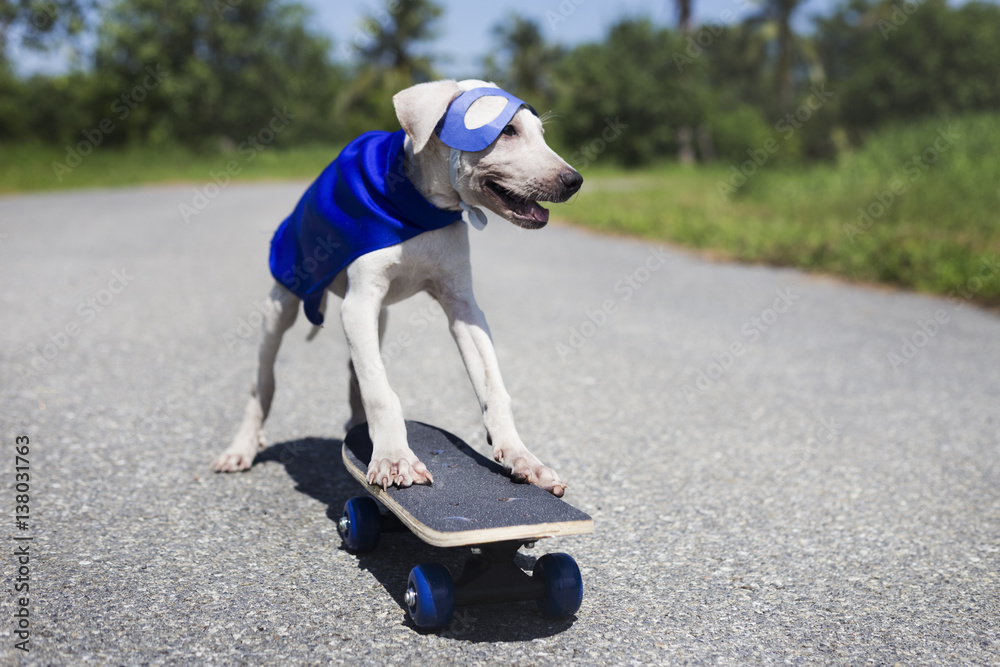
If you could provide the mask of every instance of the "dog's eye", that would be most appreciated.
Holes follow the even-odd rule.
[[[502,134],[509,136],[516,136],[517,132],[512,124],[507,124],[502,131]]]

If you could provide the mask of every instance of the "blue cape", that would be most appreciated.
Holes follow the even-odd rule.
[[[307,190],[290,216],[283,221],[271,241],[270,270],[275,279],[303,300],[305,314],[312,324],[321,325],[324,317],[319,309],[324,292],[339,272],[355,259],[369,252],[398,244],[422,233],[444,227],[461,219],[461,212],[436,208],[420,194],[406,176],[404,166],[404,130],[394,132],[374,131],[363,134],[349,144]]]

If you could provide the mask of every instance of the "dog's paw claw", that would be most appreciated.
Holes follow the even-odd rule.
[[[253,431],[249,429],[241,429],[228,448],[224,451],[214,460],[212,465],[216,472],[238,472],[250,469],[258,452],[266,448],[266,443],[263,431],[258,429]]]
[[[559,480],[558,476],[554,470],[544,465],[535,457],[526,451],[513,457],[508,455],[503,449],[497,449],[494,454],[495,460],[503,465],[513,481],[520,483],[529,483],[540,487],[558,497],[562,497],[567,487],[564,483]]]
[[[367,479],[370,484],[381,486],[385,491],[389,486],[408,487],[414,484],[425,485],[433,484],[433,477],[423,464],[411,453],[403,455],[373,459],[369,466]]]
[[[249,456],[244,452],[231,452],[227,451],[218,456],[212,464],[216,472],[236,472],[248,470],[252,465],[254,456]]]

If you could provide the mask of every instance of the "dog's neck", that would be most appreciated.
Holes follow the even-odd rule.
[[[437,208],[448,210],[460,210],[460,197],[452,186],[449,174],[449,148],[439,141],[430,140],[418,154],[414,153],[411,140],[407,135],[404,146],[406,159],[405,164],[407,177],[421,195]]]

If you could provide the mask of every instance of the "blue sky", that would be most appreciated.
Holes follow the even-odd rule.
[[[661,0],[507,0],[503,2],[437,0],[446,9],[439,24],[440,38],[428,49],[440,57],[439,68],[446,76],[461,76],[475,73],[482,58],[493,45],[491,28],[513,12],[538,21],[549,41],[570,45],[600,39],[610,25],[622,16],[648,15],[656,23],[673,25],[675,21],[674,3]],[[364,17],[385,9],[385,0],[298,0],[314,11],[314,30],[334,38],[334,56],[342,60],[359,35]],[[695,23],[724,23],[731,12],[733,22],[753,11],[754,0],[693,0]],[[43,54],[20,51],[14,53],[15,66],[20,73],[64,71],[72,60],[72,53],[65,51]],[[807,31],[812,15],[829,13],[838,0],[804,0],[798,12],[796,28]]]

